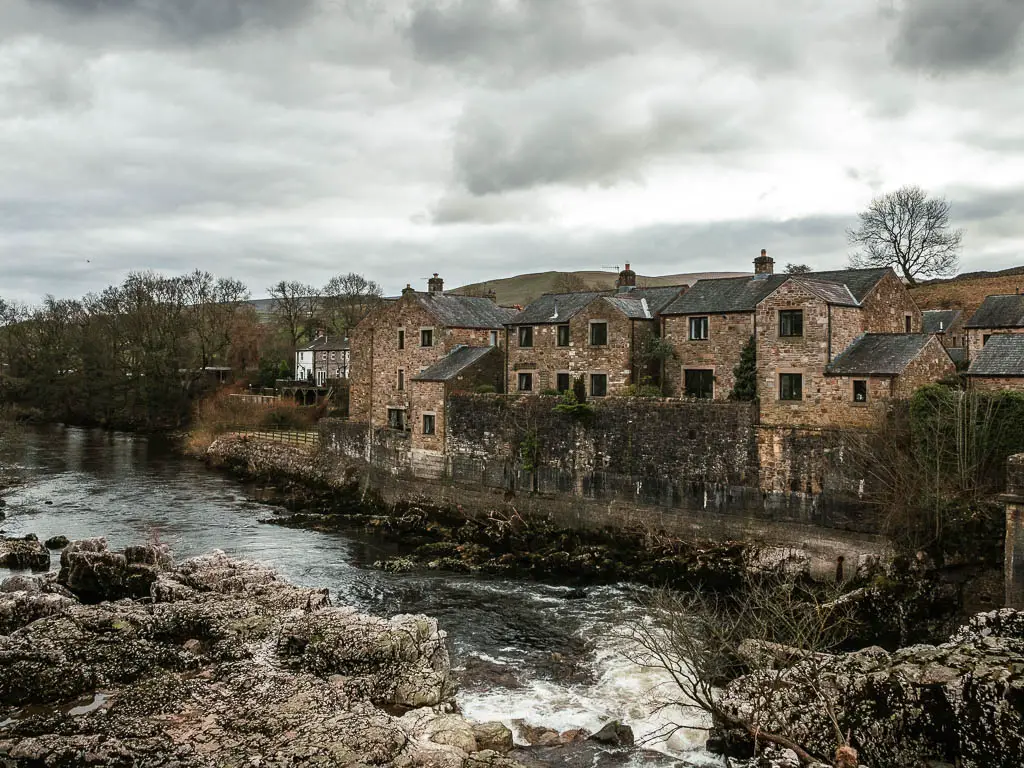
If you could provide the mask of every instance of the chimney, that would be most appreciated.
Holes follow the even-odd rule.
[[[630,268],[630,264],[626,263],[625,268],[619,274],[616,283],[616,287],[620,292],[624,292],[630,290],[636,286],[636,273]]]
[[[428,292],[431,294],[443,294],[443,279],[439,278],[438,273],[433,273],[433,277],[428,280]]]
[[[496,292],[492,287],[486,292],[485,297],[495,303],[497,303],[497,296]]]
[[[415,293],[415,291],[408,282],[406,286],[402,291],[402,296],[413,294]]]
[[[762,249],[760,257],[759,257],[754,260],[754,268],[755,275],[772,275],[774,271],[774,260],[767,255],[766,249]]]

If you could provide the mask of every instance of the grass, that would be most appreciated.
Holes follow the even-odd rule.
[[[982,277],[963,277],[919,286],[910,290],[911,296],[921,309],[962,309],[968,319],[988,295],[1017,293],[1024,290],[1024,275],[1011,275],[1002,274]]]
[[[251,402],[231,395],[241,393],[239,389],[228,388],[221,390],[199,402],[195,407],[185,446],[186,453],[197,456],[204,454],[218,436],[238,428],[311,430],[323,414],[324,406],[302,407],[289,400],[280,400],[270,404]]]

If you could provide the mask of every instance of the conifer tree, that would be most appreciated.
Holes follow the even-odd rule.
[[[751,336],[742,351],[738,364],[734,369],[734,386],[729,398],[738,401],[751,401],[757,399],[757,381],[756,342],[755,337]]]

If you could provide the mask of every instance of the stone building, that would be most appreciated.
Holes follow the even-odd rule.
[[[937,335],[943,345],[948,349],[965,348],[966,344],[964,325],[965,318],[962,311],[957,309],[922,310],[922,332]]]
[[[735,371],[744,347],[754,338],[757,352],[758,384],[762,410],[773,411],[781,398],[814,397],[823,384],[826,367],[862,333],[918,334],[921,330],[921,313],[894,272],[888,268],[819,272],[796,275],[774,275],[772,259],[763,250],[750,277],[700,280],[663,311],[662,336],[673,346],[675,357],[667,371],[667,391],[676,396],[728,400],[735,384]]]
[[[965,318],[962,310],[954,309],[922,310],[922,332],[936,335],[947,350],[954,362],[958,364],[966,362],[967,358],[966,353],[967,339],[964,327]]]
[[[532,393],[569,390],[577,378],[582,377],[588,397],[623,394],[630,385],[656,383],[660,377],[659,367],[645,351],[650,339],[658,334],[659,312],[686,290],[686,286],[636,288],[636,273],[627,265],[619,275],[616,291],[586,291],[563,294],[547,294],[534,301],[507,322],[507,392]]]
[[[1009,390],[1024,392],[1024,334],[1016,333],[998,333],[991,336],[972,358],[967,374],[969,384],[973,389],[986,391]]]
[[[363,319],[352,332],[350,418],[376,428],[388,428],[398,433],[411,434],[414,442],[434,446],[443,427],[433,394],[439,382],[447,383],[455,380],[437,379],[435,366],[457,351],[456,362],[464,362],[467,356],[473,358],[467,367],[456,365],[449,359],[448,364],[458,368],[457,376],[475,376],[467,369],[487,357],[480,351],[503,346],[504,324],[516,312],[498,306],[492,299],[444,294],[442,280],[436,273],[428,282],[429,289],[425,293],[406,288],[397,300],[383,303]],[[499,375],[491,383],[500,390],[504,378]],[[432,413],[435,421],[423,417]],[[429,379],[416,379],[427,374]]]
[[[989,295],[982,304],[965,324],[967,340],[967,358],[972,361],[992,336],[1000,334],[1017,334],[1024,333],[1024,294]]]
[[[501,347],[476,347],[457,345],[449,354],[411,379],[409,390],[410,411],[416,420],[411,424],[412,448],[416,451],[444,452],[446,445],[448,403],[451,395],[459,391],[472,392],[482,385],[488,385],[500,392],[504,375],[504,358]]]

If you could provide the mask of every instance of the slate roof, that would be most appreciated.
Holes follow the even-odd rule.
[[[991,376],[1024,377],[1024,334],[1011,334],[1005,333],[992,335],[984,346],[974,355],[967,373],[972,376]]]
[[[500,329],[516,311],[496,305],[490,298],[416,292],[415,296],[423,307],[443,326],[455,328],[484,329]]]
[[[934,337],[927,334],[863,334],[853,341],[841,354],[836,357],[826,370],[828,374],[848,376],[898,376],[918,355]]]
[[[302,348],[302,351],[342,351],[350,349],[350,343],[348,338],[331,337],[326,335],[313,340],[310,344]]]
[[[583,291],[563,294],[545,294],[529,304],[521,311],[505,322],[510,325],[535,325],[559,323],[566,322],[594,300],[605,295],[611,295],[606,292]]]
[[[1024,295],[1009,294],[1011,295],[992,295],[987,297],[982,304],[965,325],[966,328],[999,328],[1024,327]]]
[[[795,277],[794,281],[798,283],[813,294],[827,303],[842,306],[859,306],[859,302],[854,298],[849,288],[845,285],[817,280],[805,279],[801,277]]]
[[[798,275],[785,274],[699,280],[685,293],[670,304],[662,313],[668,315],[705,314],[754,311],[758,303],[790,279],[798,280],[822,295],[832,296],[824,300],[848,305],[852,296],[854,306],[859,304],[881,279],[892,272],[889,268],[866,269],[815,272]],[[830,288],[826,290],[825,285],[845,286],[845,292]]]
[[[463,345],[458,345],[447,355],[439,361],[412,378],[413,381],[423,381],[444,382],[453,379],[460,373],[496,349],[498,347],[478,347]]]
[[[529,304],[523,310],[507,321],[507,325],[537,325],[565,323],[594,300],[604,298],[614,307],[631,319],[651,319],[674,300],[686,286],[679,285],[650,288],[634,288],[627,291],[587,291],[559,294],[545,294]],[[643,309],[643,300],[646,300],[650,314],[646,314]]]
[[[948,330],[959,319],[962,314],[962,310],[951,309],[947,310],[924,310],[922,313],[922,332],[930,334],[943,333]]]

